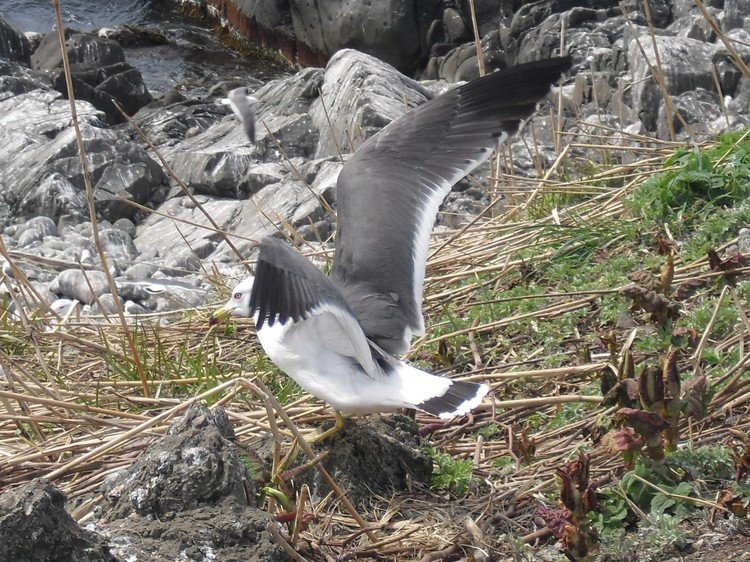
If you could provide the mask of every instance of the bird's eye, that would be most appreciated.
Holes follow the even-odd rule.
[[[238,292],[234,294],[234,299],[239,300],[242,298],[242,293]]]

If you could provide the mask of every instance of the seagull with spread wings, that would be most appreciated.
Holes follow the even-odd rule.
[[[262,239],[255,275],[240,282],[234,289],[230,300],[211,317],[214,323],[231,315],[254,318],[259,340],[270,359],[305,390],[330,404],[337,412],[337,429],[344,424],[339,412],[353,414],[387,412],[402,408],[415,408],[446,419],[467,413],[479,404],[488,391],[487,385],[449,379],[415,368],[398,358],[410,348],[412,336],[425,333],[422,311],[423,285],[430,235],[440,205],[454,184],[477,167],[531,115],[539,102],[571,64],[568,56],[519,65],[488,75],[454,89],[399,117],[362,145],[344,165],[336,184],[337,224],[335,257],[329,277],[286,243],[274,238]]]

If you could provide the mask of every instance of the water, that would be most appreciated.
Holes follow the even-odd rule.
[[[156,29],[169,39],[170,43],[166,45],[125,48],[126,60],[140,71],[149,90],[154,94],[176,86],[188,94],[200,95],[217,82],[224,80],[244,80],[250,77],[265,81],[277,76],[281,73],[259,60],[240,56],[220,43],[210,30],[184,18],[174,11],[156,5],[161,3],[148,0],[60,0],[64,26],[86,31],[98,28],[126,24],[141,25]],[[19,30],[46,33],[55,29],[55,18],[51,0],[0,0],[0,15]]]
[[[149,0],[60,0],[62,16],[64,25],[86,31],[109,25],[130,24],[140,24],[147,23],[151,12]],[[55,16],[51,0],[0,0],[0,15],[18,29],[25,31],[32,31],[43,33],[51,31],[55,26]]]

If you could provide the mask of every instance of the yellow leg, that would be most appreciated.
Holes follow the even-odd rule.
[[[335,422],[333,427],[307,440],[308,444],[312,445],[325,440],[341,431],[345,425],[345,419],[338,411],[334,410],[334,418]],[[288,466],[295,461],[301,449],[298,445],[295,439],[290,450],[279,464],[274,473],[272,480],[275,480],[278,475],[285,471]]]
[[[345,419],[339,411],[334,410],[334,415],[335,421],[334,426],[327,430],[315,436],[307,442],[312,445],[312,444],[320,442],[340,432],[344,428],[345,424]]]

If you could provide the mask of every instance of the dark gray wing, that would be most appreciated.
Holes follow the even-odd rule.
[[[488,158],[494,149],[517,130],[521,121],[530,115],[551,86],[570,65],[570,59],[566,57],[525,64],[494,73],[459,87],[398,118],[360,147],[343,168],[337,182],[337,228],[336,251],[332,277],[344,295],[368,338],[390,353],[399,354],[408,351],[412,334],[423,334],[422,292],[430,235],[439,206],[454,184]]]
[[[384,364],[379,351],[371,345],[339,290],[315,265],[284,242],[273,238],[264,238],[261,243],[250,300],[250,314],[256,316],[256,329],[260,332],[265,326],[272,327],[277,323],[288,326],[285,337],[294,339],[301,337],[337,353],[355,359],[370,377],[383,376]]]

